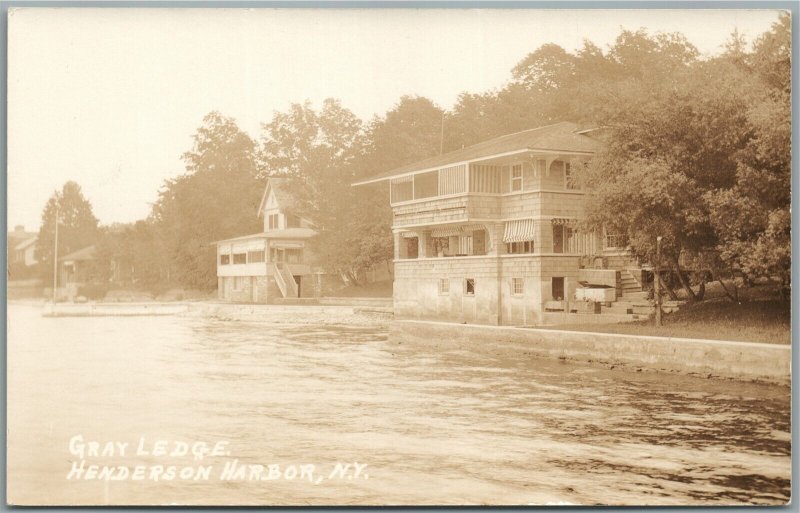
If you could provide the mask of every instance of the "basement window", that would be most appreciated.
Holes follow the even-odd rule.
[[[475,282],[474,278],[467,278],[465,281],[464,295],[469,296],[474,296],[475,294]]]

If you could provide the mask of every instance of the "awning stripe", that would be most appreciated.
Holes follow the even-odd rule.
[[[560,218],[553,218],[551,221],[553,225],[566,225],[573,226],[578,224],[578,220],[576,219]]]
[[[505,223],[505,228],[503,242],[507,243],[534,240],[535,228],[535,221],[532,219],[523,219],[519,220],[509,221]]]
[[[462,233],[460,227],[447,227],[443,228],[438,228],[431,231],[431,237],[441,237],[460,236]]]
[[[475,224],[471,225],[466,225],[461,227],[461,231],[467,233],[473,232],[476,231],[485,230],[485,225],[481,224]]]

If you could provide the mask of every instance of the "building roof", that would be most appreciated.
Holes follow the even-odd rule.
[[[217,244],[241,241],[251,239],[308,239],[316,235],[315,231],[309,228],[288,228],[286,229],[274,230],[227,239],[214,242],[213,244]]]
[[[292,211],[296,204],[296,200],[293,194],[289,191],[288,186],[289,177],[269,177],[259,206],[258,212],[259,218],[262,214],[268,197],[269,190],[273,190],[280,209],[284,211]]]
[[[431,170],[452,164],[475,161],[528,150],[533,150],[592,154],[601,147],[602,143],[586,134],[591,131],[581,130],[578,124],[567,121],[498,137],[464,148],[426,159],[397,168],[357,182],[352,185],[360,185],[377,182],[402,175],[411,174]]]
[[[35,244],[38,238],[34,235],[35,236],[26,238],[13,247],[15,251],[19,251],[24,250],[31,246]]]
[[[9,241],[13,240],[16,244],[23,240],[27,240],[38,236],[38,232],[33,232],[25,231],[23,227],[20,226],[16,226],[13,231],[7,231],[7,237]]]
[[[73,252],[66,255],[60,258],[59,257],[59,261],[79,261],[94,260],[96,256],[96,247],[92,245]]]

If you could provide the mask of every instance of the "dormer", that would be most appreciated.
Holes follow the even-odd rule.
[[[294,228],[311,228],[313,223],[293,213],[295,206],[295,201],[293,196],[287,189],[287,178],[272,177],[267,179],[267,184],[260,204],[258,213],[259,217],[263,217],[264,223],[264,232]]]

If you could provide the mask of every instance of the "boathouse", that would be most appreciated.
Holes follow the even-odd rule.
[[[394,257],[394,310],[396,318],[429,319],[471,323],[520,325],[564,322],[565,314],[584,311],[602,303],[613,310],[615,301],[643,297],[643,269],[630,255],[623,235],[582,231],[579,223],[584,217],[585,198],[584,167],[603,143],[591,131],[581,130],[575,123],[563,122],[491,139],[481,143],[397,168],[353,184],[360,185],[388,181],[393,215]]]
[[[316,233],[310,221],[297,215],[295,211],[295,199],[287,189],[287,178],[272,177],[268,179],[257,214],[263,218],[263,232],[224,240],[216,242],[217,254],[218,296],[222,300],[251,303],[268,303],[287,298],[312,297],[318,294],[318,276],[309,264],[310,258],[306,244]]]

